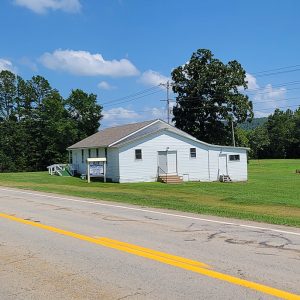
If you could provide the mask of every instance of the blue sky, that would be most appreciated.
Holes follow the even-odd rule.
[[[0,69],[9,69],[28,79],[37,74],[44,76],[66,98],[72,89],[78,88],[97,94],[99,103],[104,105],[103,127],[159,117],[166,119],[165,102],[159,101],[166,98],[166,90],[156,85],[167,81],[173,68],[185,63],[194,51],[200,48],[210,49],[223,63],[236,58],[247,71],[249,83],[249,96],[254,101],[255,116],[264,116],[278,107],[295,109],[300,103],[297,99],[300,89],[300,41],[299,37],[300,21],[299,15],[300,1],[295,0],[275,1],[268,0],[254,1],[212,1],[190,0],[181,1],[155,0],[2,0],[0,6],[0,27],[2,40],[0,50]],[[283,69],[262,73],[258,72],[283,68]]]

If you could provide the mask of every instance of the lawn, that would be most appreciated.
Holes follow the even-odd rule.
[[[82,197],[135,204],[151,207],[165,208],[189,212],[251,220],[300,227],[300,174],[296,174],[295,170],[300,168],[300,160],[256,160],[249,163],[249,181],[241,183],[223,183],[215,182],[211,183],[197,182],[191,182],[178,185],[168,185],[160,183],[142,183],[120,184],[93,182],[89,184],[78,178],[51,176],[46,172],[16,173],[0,173],[0,185],[4,186],[70,195]]]

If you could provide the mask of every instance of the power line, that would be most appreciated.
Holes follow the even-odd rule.
[[[279,108],[290,107],[295,107],[300,106],[300,102],[299,104],[285,106],[279,107],[270,108],[264,109],[259,109],[262,110],[267,110]],[[203,109],[208,107],[212,107],[214,106],[207,106],[205,107],[186,107],[183,109],[191,110],[196,109],[200,110],[198,109]],[[214,107],[218,108],[222,107],[223,106],[218,107],[216,106]],[[225,105],[223,108],[227,108]]]
[[[299,97],[291,97],[283,99],[278,99],[262,101],[257,102],[250,99],[253,103],[261,103],[277,101],[282,101],[289,100],[300,99],[300,95]],[[202,104],[203,103],[208,103],[204,100],[206,99],[201,99],[197,97],[193,97],[191,98],[183,99],[182,98],[183,102],[201,102],[198,100],[203,100]],[[264,93],[267,94],[269,93]],[[276,98],[278,97],[273,97]],[[270,98],[272,98],[271,96]]]
[[[250,74],[254,75],[263,73],[267,73],[271,72],[278,71],[282,70],[287,69],[298,67],[300,67],[300,64],[296,64],[296,65],[287,66],[278,68],[271,69],[255,72]]]
[[[276,75],[281,74],[287,73],[296,72],[300,71],[300,68],[298,69],[289,70],[285,71],[274,72],[258,75],[254,76],[257,78],[258,77],[263,77]]]
[[[285,108],[296,107],[300,107],[300,102],[299,104],[293,105],[284,106],[271,108],[259,109],[260,112],[262,110],[266,110],[275,109],[273,110]]]
[[[156,91],[154,91],[151,93],[145,94],[138,97],[130,98],[126,100],[115,103],[108,105],[105,106],[108,107],[109,107],[121,104],[130,102],[146,97],[151,95],[156,94],[162,91],[160,90]]]
[[[132,98],[136,98],[134,97],[139,96],[150,92],[158,89],[159,87],[159,85],[158,85],[147,89],[139,91],[135,93],[112,100],[102,103],[102,105],[110,104],[113,103],[121,101],[127,99]]]
[[[272,85],[272,88],[276,88],[289,86],[298,85],[300,84],[300,81],[290,81],[292,82],[281,83],[274,85]],[[267,85],[266,86],[254,89],[247,89],[242,91],[244,92],[248,93],[246,94],[257,92],[255,91],[265,90]]]
[[[278,102],[290,100],[295,100],[300,98],[300,97],[290,97],[292,98],[279,99],[263,101],[256,102],[252,101],[253,104],[267,103],[270,102]]]

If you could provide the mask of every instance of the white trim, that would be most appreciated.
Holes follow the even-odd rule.
[[[87,162],[105,162],[106,160],[106,158],[87,158]]]
[[[216,145],[208,143],[201,141],[189,134],[175,127],[160,119],[156,119],[158,120],[155,120],[149,124],[143,127],[112,143],[106,146],[102,146],[82,147],[72,148],[72,146],[68,147],[67,150],[81,149],[98,148],[107,148],[112,147],[117,144],[121,142],[131,136],[155,124],[156,123],[161,122],[169,126],[169,129],[167,128],[160,129],[156,131],[145,134],[136,138],[135,138],[116,146],[118,148],[122,146],[147,136],[164,130],[168,130],[176,134],[197,142],[210,147],[221,148],[229,149],[246,150],[250,150],[250,148],[244,147],[238,147],[228,146]],[[173,131],[169,130],[171,129],[175,130]]]
[[[107,146],[107,147],[111,147],[116,144],[129,137],[145,129],[159,121],[162,121],[158,119],[149,124],[137,130],[122,138],[114,142]]]
[[[209,147],[221,148],[229,149],[246,150],[250,150],[250,148],[242,147],[225,146],[219,145],[210,144],[199,140],[190,135],[183,131],[179,129],[168,124],[171,128],[179,131],[179,132],[174,131],[170,130],[170,128],[163,128],[156,131],[150,132],[133,139],[130,140],[120,144],[121,145],[114,146],[118,148],[131,143],[137,140],[141,139],[150,135],[164,131],[168,131],[173,133],[176,135],[178,135],[194,141],[201,144],[205,145]],[[157,120],[163,122],[165,122],[161,120]]]

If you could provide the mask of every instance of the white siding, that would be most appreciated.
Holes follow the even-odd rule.
[[[210,167],[210,175],[211,181],[216,181],[219,177],[219,155],[221,154],[226,155],[227,159],[227,170],[228,174],[233,181],[245,181],[248,179],[247,170],[247,152],[245,149],[225,148],[219,148],[215,147],[215,148],[210,149],[209,153]],[[229,155],[234,155],[236,154],[240,155],[240,161],[229,161]]]
[[[119,149],[117,148],[108,148],[107,155],[107,178],[111,179],[114,182],[119,182]]]
[[[117,147],[107,148],[107,178],[115,182],[149,182],[157,180],[158,172],[158,151],[166,151],[167,147],[169,151],[177,151],[177,165],[178,175],[183,177],[184,181],[215,181],[219,180],[219,154],[226,155],[227,161],[227,168],[228,174],[233,181],[245,181],[248,179],[247,170],[247,153],[246,149],[239,149],[231,147],[219,147],[210,145],[206,145],[200,142],[192,140],[186,136],[182,136],[174,131],[164,130],[160,130],[163,126],[160,124],[155,124],[155,129],[161,131],[141,137],[142,134],[152,132],[150,127],[134,136],[141,139],[134,140],[118,148]],[[84,149],[84,159],[82,164],[81,149],[72,150],[73,166],[79,173],[86,173],[86,160],[88,156],[88,149]],[[135,160],[135,149],[142,149],[142,160]],[[229,155],[240,154],[240,161],[229,161]],[[196,148],[196,158],[190,158],[190,148]],[[99,148],[99,157],[105,157],[105,148]],[[91,149],[91,157],[96,157],[96,149]]]
[[[209,181],[208,162],[208,146],[189,140],[189,139],[168,131],[164,131],[142,138],[143,139],[131,143],[120,148],[119,155],[120,182],[157,181],[158,151],[165,151],[168,146],[170,151],[177,151],[177,159],[178,175],[183,176],[185,180],[196,181]],[[135,160],[135,149],[142,149],[142,160]],[[196,148],[197,158],[191,158],[190,156],[190,148]]]
[[[86,160],[89,156],[89,152],[88,149],[76,149],[74,150],[72,150],[73,164],[73,168],[78,172],[81,174],[85,174],[87,169]],[[105,149],[103,148],[98,148],[99,153],[99,157],[105,157]],[[94,149],[90,149],[91,155],[90,157],[96,157],[96,148],[92,148]],[[83,163],[82,161],[82,150],[84,151]]]
[[[227,150],[222,152],[226,154],[227,154],[227,162],[228,174],[233,181],[246,181],[248,180],[247,161],[247,152],[246,150],[236,149],[229,149],[230,151]],[[230,161],[229,159],[229,155],[238,155],[236,154],[240,155],[240,161]]]

